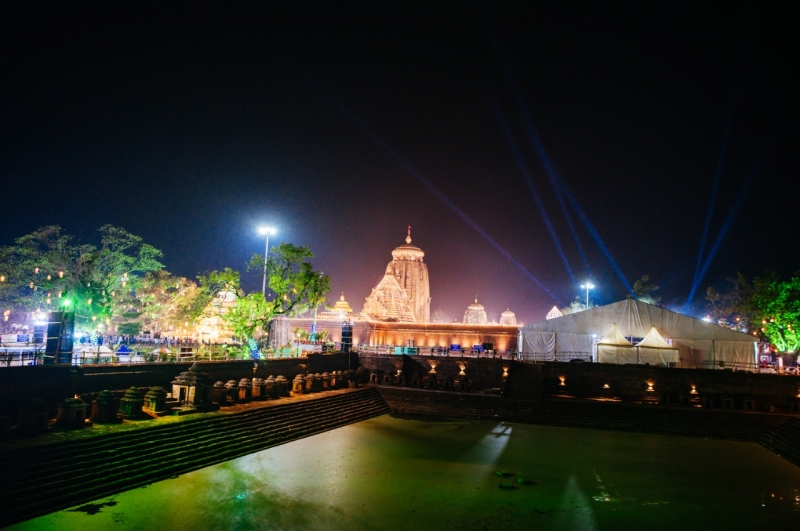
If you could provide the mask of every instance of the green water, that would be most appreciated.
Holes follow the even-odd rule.
[[[800,529],[800,470],[757,444],[471,420],[435,421],[400,419],[386,415],[143,487],[13,526],[14,530],[70,529],[75,530],[138,529],[180,530],[265,529],[307,530],[426,529],[502,530],[529,529],[643,530],[708,529]],[[500,489],[500,482],[518,485],[516,490]],[[531,480],[536,484],[519,484],[519,478]],[[516,475],[498,477],[500,470]]]

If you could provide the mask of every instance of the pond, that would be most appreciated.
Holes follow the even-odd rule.
[[[574,529],[597,530],[640,529],[800,529],[800,469],[754,443],[737,442],[485,421],[402,418],[387,415],[273,448],[12,526],[13,530],[104,530],[109,529],[216,530],[283,529],[287,530],[448,529]]]

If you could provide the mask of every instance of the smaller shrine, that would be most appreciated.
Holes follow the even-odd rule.
[[[500,321],[499,324],[505,326],[515,326],[518,324],[516,318],[515,313],[509,309],[501,313]]]
[[[351,319],[353,316],[353,310],[345,299],[343,292],[339,299],[331,309],[319,312],[318,317],[320,319],[328,319],[342,321]]]
[[[212,393],[213,385],[209,376],[205,373],[201,371],[199,364],[195,362],[188,371],[182,372],[172,383],[173,389],[172,396],[182,405],[174,411],[177,414],[185,414],[197,411],[198,412],[210,411],[219,409],[219,405],[212,402]]]
[[[469,305],[464,315],[463,322],[465,324],[487,324],[488,318],[483,305],[478,302],[477,296],[474,303]]]

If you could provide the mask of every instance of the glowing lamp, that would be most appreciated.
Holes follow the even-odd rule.
[[[649,392],[654,392],[654,382],[652,381],[646,381],[647,387],[646,391]]]
[[[48,279],[46,280],[51,280],[52,278],[50,274],[48,274],[46,278]]]
[[[566,386],[565,380],[566,382],[566,376],[558,376],[558,377],[560,381],[559,386]]]
[[[63,278],[64,274],[65,273],[61,270],[59,270],[58,273],[59,278]]]
[[[0,282],[5,282],[6,278],[5,275],[0,275]]]

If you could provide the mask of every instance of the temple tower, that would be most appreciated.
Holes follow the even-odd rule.
[[[423,263],[424,252],[418,247],[411,245],[410,225],[405,245],[401,245],[392,251],[393,260],[387,266],[384,277],[367,298],[362,313],[365,318],[370,319],[420,323],[430,323],[430,290],[427,266]]]
[[[409,226],[405,245],[401,245],[392,251],[393,260],[387,266],[386,273],[394,276],[397,281],[405,290],[417,323],[430,323],[430,301],[431,303],[429,280],[427,265],[423,262],[424,252],[418,247],[411,245],[410,226]]]

